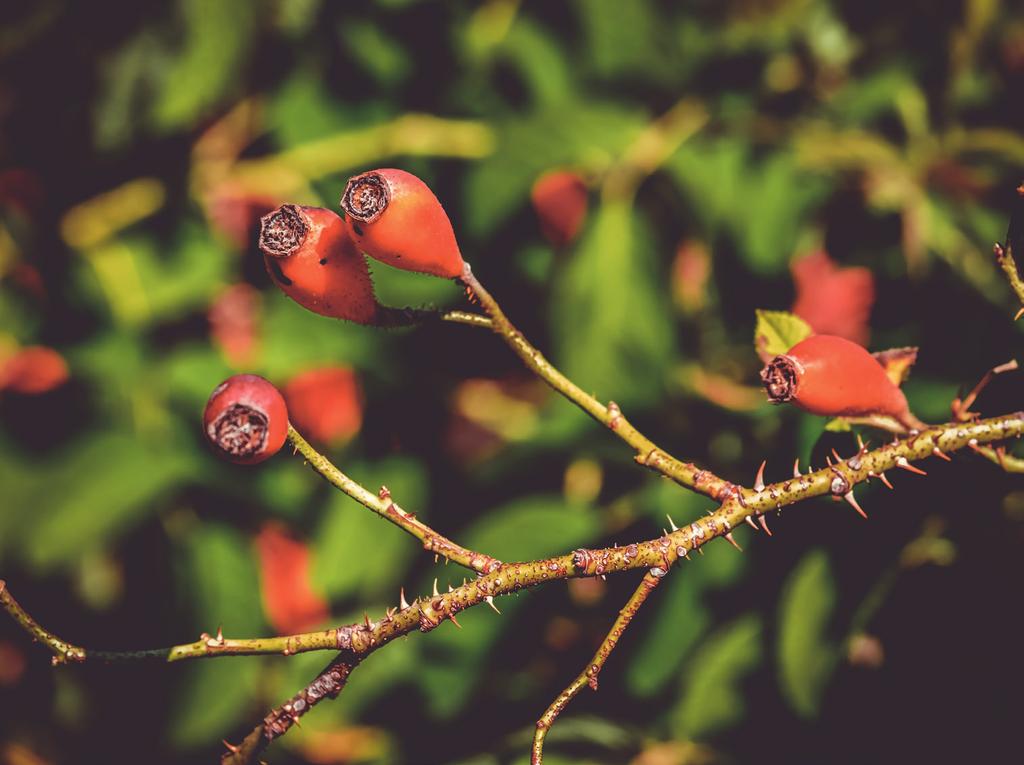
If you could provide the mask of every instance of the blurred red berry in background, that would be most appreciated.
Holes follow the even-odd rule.
[[[841,268],[822,250],[794,259],[791,269],[796,288],[796,297],[791,311],[806,321],[816,333],[839,336],[864,346],[868,344],[870,333],[868,323],[874,299],[874,279],[872,273],[864,267]]]
[[[261,589],[264,608],[269,623],[279,636],[312,630],[328,617],[327,603],[324,598],[313,590],[310,578],[312,560],[307,545],[290,536],[285,526],[277,522],[269,522],[262,527],[255,539],[261,576]]]
[[[313,440],[329,446],[338,446],[348,441],[359,432],[362,422],[362,395],[356,374],[350,367],[337,365],[316,368],[298,374],[284,386],[283,391],[292,423],[300,433]]]
[[[220,292],[211,304],[208,314],[213,341],[229,363],[236,367],[244,367],[252,364],[257,353],[260,337],[260,320],[261,298],[259,290],[247,283],[238,283],[229,286]]]
[[[45,393],[65,383],[69,377],[68,367],[64,359],[57,351],[45,346],[29,346],[20,349],[0,363],[0,390],[8,390],[18,393],[32,395]]]
[[[543,235],[554,247],[561,248],[575,240],[585,220],[588,206],[587,188],[582,178],[574,172],[563,170],[554,170],[541,175],[535,182],[531,191],[531,201],[535,212],[539,220]]]

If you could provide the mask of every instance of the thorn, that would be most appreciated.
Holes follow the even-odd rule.
[[[724,535],[725,539],[733,546],[739,551],[742,552],[742,548],[738,544],[733,537],[731,532]]]
[[[386,608],[386,620],[390,623],[393,619],[394,616],[398,609],[392,608]]]
[[[241,750],[241,746],[234,745],[226,740],[222,740],[223,744],[231,754],[237,754]]]
[[[861,451],[866,451],[866,447],[862,439],[861,435],[857,432],[856,437],[858,445],[858,451],[863,452]]]
[[[434,562],[435,564],[438,562],[439,558],[439,554],[435,552],[434,557]]]
[[[371,629],[372,628],[372,624],[367,613],[364,610],[364,623],[367,629]]]
[[[747,524],[756,531],[759,529],[752,517],[748,515],[744,519]]]
[[[1000,467],[1005,471],[1006,467],[1004,459],[1005,455],[1005,449],[1003,446],[995,447],[995,452],[999,462]]]
[[[891,490],[895,489],[883,471],[876,476],[883,482],[884,486],[885,485]]]
[[[755,491],[760,492],[764,490],[765,486],[763,479],[763,475],[766,464],[766,459],[760,465],[755,478],[754,487]]]
[[[599,575],[602,580],[602,581],[606,581],[607,579],[606,575],[602,574],[600,575]]]
[[[830,457],[826,455],[825,459],[828,467],[832,467],[833,463]]]
[[[1024,317],[1024,307],[1022,307],[1022,308],[1018,310],[1014,317],[1014,321],[1015,321],[1019,320],[1023,315]]]
[[[927,472],[909,463],[906,457],[901,456],[896,459],[896,466],[909,472],[921,475],[927,475]]]
[[[794,462],[793,467],[793,478],[800,478],[801,474],[799,468],[799,457],[797,457]]]
[[[835,448],[832,448],[831,451],[832,455],[835,457],[836,461],[842,463],[843,459],[837,452]]]
[[[448,587],[448,591],[450,594],[453,590],[453,588],[449,582]]]
[[[867,519],[868,516],[860,506],[855,497],[852,490],[843,495],[843,497],[863,518]]]
[[[662,536],[667,536],[667,531],[663,526],[662,531]],[[617,548],[617,545],[616,546]]]
[[[454,615],[450,614],[449,613],[448,617],[456,627],[458,627],[461,631],[462,627],[461,626],[456,619]]]
[[[977,439],[972,438],[968,441],[967,446],[977,453],[981,451],[980,450]]]
[[[667,514],[666,516],[669,521],[671,528],[673,532],[678,530],[678,528],[671,517]]]
[[[223,644],[224,640],[222,628],[222,625],[219,625],[216,636],[216,641],[221,644]]]
[[[493,610],[500,615],[501,613],[499,609],[495,605],[493,596],[486,596],[485,600],[492,610]]]
[[[382,485],[379,490],[378,495],[381,501],[388,501],[391,497],[391,493],[386,485]]]
[[[434,597],[440,596],[439,595],[438,589],[437,587],[438,583],[438,579],[436,577],[433,582],[433,591],[432,593]]]
[[[761,527],[769,537],[773,535],[769,528],[767,523],[766,516],[762,514],[758,516],[758,521]]]
[[[944,453],[937,446],[933,448],[932,453],[935,456],[945,461],[950,462],[952,461],[950,457]]]
[[[404,587],[400,589],[400,610],[405,610],[409,608],[409,604],[406,599],[404,591]]]

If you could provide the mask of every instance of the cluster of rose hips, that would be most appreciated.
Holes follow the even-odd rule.
[[[379,169],[349,179],[340,203],[344,217],[324,208],[285,204],[262,218],[259,245],[272,280],[292,300],[320,315],[370,325],[387,325],[389,310],[377,302],[365,255],[401,269],[452,279],[463,277],[466,268],[450,220],[435,195],[420,178],[399,169]],[[902,391],[875,357],[858,344],[834,335],[813,335],[770,361],[760,375],[771,402],[791,402],[811,413],[830,417],[889,416],[909,431],[924,427],[912,414]],[[217,387],[206,406],[204,421],[206,437],[228,460],[249,465],[262,461],[279,451],[287,437],[288,413],[284,398],[271,383],[255,375],[236,375]],[[540,218],[545,235],[557,246],[565,246],[576,234],[585,214],[585,189],[577,177],[566,179],[562,173],[546,177],[534,187],[534,205],[549,214]]]
[[[463,274],[464,264],[450,220],[436,197],[422,180],[400,169],[380,169],[350,178],[340,203],[346,217],[324,208],[285,204],[262,218],[259,245],[270,277],[285,294],[307,309],[324,316],[370,325],[382,325],[386,320],[386,308],[377,302],[365,255],[399,268],[446,278],[457,278]],[[284,398],[269,381],[254,375],[236,375],[216,388],[206,406],[204,421],[206,437],[225,458],[243,464],[254,464],[269,458],[281,448],[287,436],[288,413]]]

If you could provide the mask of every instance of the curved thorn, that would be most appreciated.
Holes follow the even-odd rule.
[[[935,456],[945,461],[950,462],[952,461],[950,457],[940,450],[938,446],[933,448],[932,453]]]
[[[793,469],[793,478],[800,478],[801,474],[799,468],[799,456],[794,460]]]
[[[911,464],[906,457],[901,456],[896,459],[896,466],[909,472],[921,475],[927,475],[927,472]]]
[[[753,517],[748,515],[744,519],[747,524],[756,531],[758,530],[758,526],[753,519]]]
[[[724,538],[734,547],[741,552],[744,550],[740,547],[733,537],[731,532],[724,535]]]
[[[876,476],[883,482],[884,486],[885,485],[891,490],[895,489],[883,471]]]
[[[763,514],[758,516],[758,521],[761,527],[769,537],[773,535],[771,531],[768,526],[765,514]]]
[[[432,595],[435,597],[439,596],[438,587],[437,588],[438,583],[438,579],[436,577],[433,581],[433,590]]]
[[[755,491],[760,492],[764,490],[765,486],[763,478],[764,471],[766,464],[766,459],[760,465],[757,472],[754,484]]]
[[[860,506],[851,490],[842,496],[857,512],[861,516],[866,519],[869,518],[865,512]]]
[[[400,609],[404,610],[409,608],[409,604],[406,599],[404,591],[404,587],[400,589]]]

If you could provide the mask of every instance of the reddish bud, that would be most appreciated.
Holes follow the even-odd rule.
[[[332,445],[349,441],[359,430],[362,423],[362,407],[361,394],[355,373],[351,368],[343,366],[333,366],[306,371],[292,378],[284,387],[283,394],[287,403],[290,418],[299,431],[313,440]]]
[[[554,170],[543,174],[535,182],[531,191],[531,202],[540,223],[541,230],[544,236],[554,247],[559,248],[566,246],[576,238],[585,220],[588,206],[587,188],[581,177],[574,172],[563,170]]]
[[[43,346],[28,346],[17,351],[0,365],[0,391],[4,389],[23,394],[34,395],[45,393],[65,383],[69,376],[68,366],[62,356],[51,348]]]
[[[366,324],[376,324],[378,319],[378,305],[365,258],[356,249],[340,216],[327,209],[286,204],[262,218],[259,243],[269,274],[285,294],[307,309],[321,315]]]
[[[827,335],[813,335],[792,347],[786,354],[777,356],[761,371],[761,378],[771,401],[775,403],[791,402],[810,413],[830,417],[883,415],[891,417],[908,429],[920,429],[925,426],[911,414],[904,393],[890,380],[881,364],[863,347],[840,337]]]
[[[461,277],[464,265],[451,223],[441,204],[426,184],[414,175],[398,169],[379,169],[350,178],[340,202],[346,214],[346,223],[357,245],[366,255],[397,268],[451,278]]]
[[[278,634],[285,635],[307,631],[317,626],[328,617],[328,609],[325,600],[313,590],[311,583],[311,557],[307,545],[292,538],[282,524],[270,522],[264,525],[255,540],[255,544],[260,564],[262,598],[268,621]]]
[[[797,259],[790,265],[796,288],[796,298],[791,311],[806,321],[819,334],[836,335],[863,345],[867,343],[869,338],[868,322],[874,299],[874,282],[872,273],[866,268],[840,268],[826,253],[818,251]]]
[[[225,459],[240,464],[254,464],[264,461],[281,449],[287,436],[288,414],[284,398],[270,382],[256,375],[245,374],[232,376],[213,391],[204,411],[204,431],[208,440]]]

